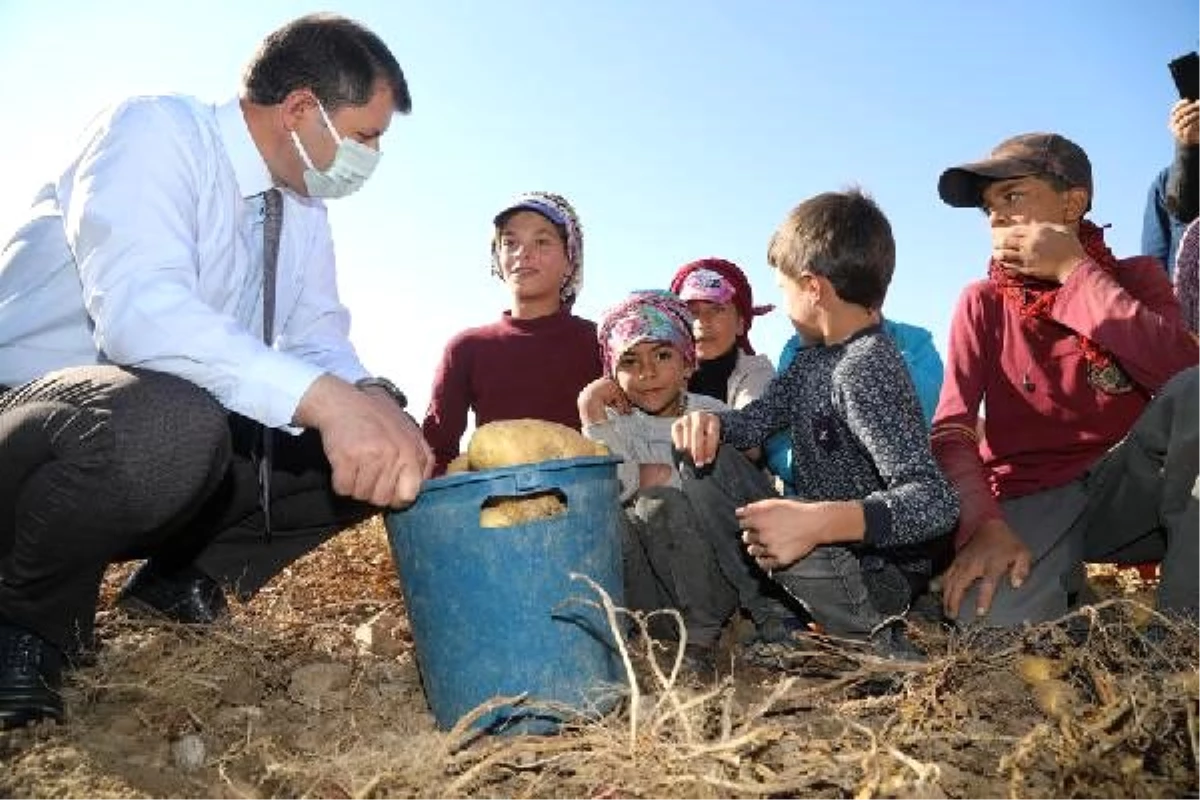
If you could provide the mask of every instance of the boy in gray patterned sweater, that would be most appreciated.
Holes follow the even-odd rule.
[[[918,399],[900,353],[872,315],[882,304],[894,270],[895,246],[889,222],[876,204],[859,190],[817,195],[796,207],[773,235],[767,254],[796,332],[817,345],[805,350],[767,388],[760,398],[738,411],[688,413],[675,422],[673,441],[684,454],[684,491],[699,512],[726,579],[735,587],[743,608],[758,601],[764,582],[779,584],[804,605],[821,630],[832,636],[867,641],[883,656],[921,658],[904,633],[903,618],[915,593],[929,577],[931,547],[954,528],[958,512],[958,499],[934,461]],[[794,497],[778,497],[762,473],[737,456],[736,450],[761,445],[775,432],[786,429],[792,434]]]

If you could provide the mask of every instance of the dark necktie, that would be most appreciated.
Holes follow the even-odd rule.
[[[280,190],[273,188],[264,193],[263,310],[262,340],[269,347],[273,345],[278,254],[283,218],[282,196]],[[258,462],[259,498],[264,517],[264,538],[269,542],[272,536],[271,501],[271,484],[273,453],[273,429],[263,424]]]

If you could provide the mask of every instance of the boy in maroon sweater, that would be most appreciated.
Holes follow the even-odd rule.
[[[939,194],[948,205],[983,209],[993,233],[988,277],[965,288],[953,318],[945,378],[932,430],[935,456],[960,494],[961,510],[954,561],[944,576],[944,606],[952,617],[999,627],[1061,616],[1082,585],[1084,562],[1139,562],[1163,559],[1159,602],[1162,609],[1194,614],[1197,606],[1197,344],[1184,327],[1168,278],[1155,259],[1144,257],[1117,260],[1104,244],[1101,229],[1084,218],[1092,199],[1091,165],[1082,148],[1057,134],[1032,133],[1014,137],[998,145],[987,160],[948,169],[939,180]],[[986,405],[983,441],[975,433],[981,405]]]
[[[602,374],[595,323],[572,315],[571,307],[582,285],[582,231],[574,209],[562,196],[545,192],[532,192],[521,195],[495,217],[495,233],[492,244],[492,274],[502,279],[512,293],[512,307],[496,322],[460,332],[448,343],[436,373],[422,430],[436,457],[435,475],[441,475],[458,452],[470,409],[474,411],[476,428],[494,420],[536,418],[579,428],[577,398],[582,389]]]

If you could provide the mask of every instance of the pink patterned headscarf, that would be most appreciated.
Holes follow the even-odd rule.
[[[737,343],[746,354],[751,355],[756,353],[748,338],[754,317],[767,313],[775,308],[772,304],[757,306],[753,304],[752,288],[743,271],[734,263],[723,259],[710,257],[693,261],[679,268],[672,279],[670,289],[686,300],[694,299],[725,303],[732,302],[743,321],[745,333],[736,338]],[[733,294],[727,299],[721,299],[729,294],[730,289]]]
[[[614,376],[617,363],[623,354],[641,342],[665,342],[676,348],[690,368],[696,365],[695,343],[693,333],[693,318],[685,303],[672,293],[661,290],[645,290],[632,293],[629,297],[602,313],[598,323],[598,339],[607,376]]]

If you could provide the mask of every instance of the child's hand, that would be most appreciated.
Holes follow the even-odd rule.
[[[697,467],[702,467],[714,461],[720,444],[720,419],[710,412],[690,412],[675,420],[672,426],[672,439],[675,447],[689,455]]]
[[[999,227],[993,230],[993,257],[1010,270],[1033,278],[1060,283],[1065,282],[1078,264],[1086,258],[1086,254],[1076,234],[1066,225],[1039,222]]]
[[[639,464],[639,488],[643,489],[669,485],[673,474],[673,468],[670,464],[659,463],[655,464]]]
[[[748,553],[766,571],[786,568],[808,555],[818,546],[835,542],[860,540],[866,527],[861,504],[856,502],[807,502],[784,498],[771,498],[752,503],[737,509],[736,514],[742,530],[742,538]]]
[[[990,520],[982,525],[957,554],[944,576],[943,601],[946,613],[952,618],[957,618],[963,598],[976,582],[980,585],[974,616],[981,617],[988,613],[998,584],[1007,576],[1013,590],[1019,589],[1030,572],[1032,559],[1031,551],[1003,520]]]
[[[585,426],[606,421],[605,407],[611,407],[621,414],[628,414],[631,410],[631,405],[627,397],[618,384],[611,378],[603,377],[593,381],[582,390],[577,401],[581,424]]]

